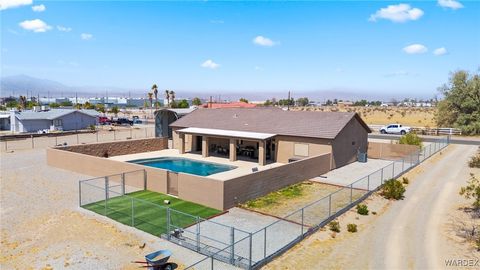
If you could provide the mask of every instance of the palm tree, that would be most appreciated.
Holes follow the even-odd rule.
[[[155,107],[157,110],[158,106],[158,88],[156,84],[153,84],[152,88],[151,88],[153,92],[155,99]]]
[[[147,92],[148,98],[150,102],[150,108],[152,108],[153,104],[153,93],[152,92],[148,92],[148,94]]]
[[[169,107],[170,99],[170,94],[169,90],[165,90],[165,98],[167,101],[167,107]]]
[[[170,90],[169,94],[172,104],[175,100],[175,92],[172,90]]]
[[[27,101],[26,96],[22,96],[22,94],[19,98],[20,103],[20,107],[23,109],[25,109],[27,104]]]

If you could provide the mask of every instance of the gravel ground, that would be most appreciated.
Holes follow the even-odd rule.
[[[173,253],[171,261],[177,263],[180,269],[204,258],[204,256],[138,230],[121,224],[78,207],[78,180],[88,178],[87,176],[46,166],[45,150],[21,150],[13,153],[2,153],[0,157],[1,165],[0,190],[1,242],[0,269],[139,269],[131,261],[142,260],[143,255],[158,249],[170,249]]]

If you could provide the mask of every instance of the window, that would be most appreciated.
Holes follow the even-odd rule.
[[[54,119],[53,122],[53,126],[62,126],[62,120],[60,119]]]
[[[309,155],[309,146],[308,144],[296,143],[294,145],[294,155],[297,156],[305,156],[305,157]]]

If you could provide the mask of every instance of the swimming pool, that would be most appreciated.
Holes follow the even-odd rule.
[[[199,161],[190,159],[174,157],[161,157],[159,158],[154,158],[133,160],[128,162],[142,165],[151,167],[164,169],[176,172],[192,174],[196,175],[205,176],[227,171],[237,168],[238,167],[208,162]]]

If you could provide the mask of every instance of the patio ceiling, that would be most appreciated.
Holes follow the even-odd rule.
[[[228,130],[216,129],[200,128],[191,127],[182,129],[178,130],[178,132],[182,133],[200,135],[218,136],[223,137],[229,137],[245,139],[264,140],[276,136],[277,134],[264,133],[250,132],[238,131]]]

